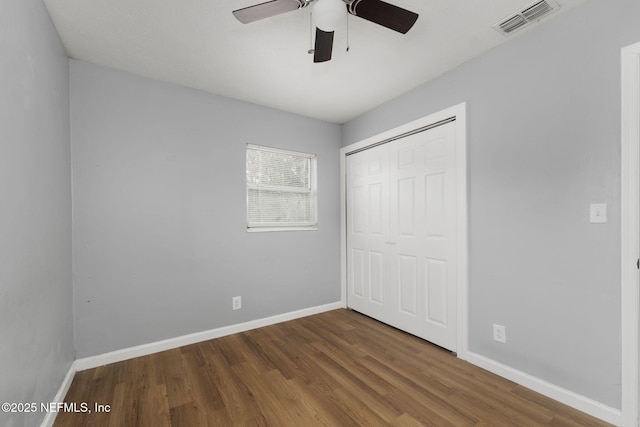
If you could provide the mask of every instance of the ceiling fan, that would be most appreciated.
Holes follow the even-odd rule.
[[[364,19],[404,34],[410,30],[418,18],[418,14],[380,0],[273,0],[232,11],[233,15],[241,22],[245,24],[306,7],[315,2],[312,12],[313,18],[316,29],[315,46],[313,50],[315,63],[324,62],[331,59],[335,28],[347,17],[347,13]]]

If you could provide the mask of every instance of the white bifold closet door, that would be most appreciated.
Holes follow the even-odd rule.
[[[347,301],[348,307],[427,340],[452,351],[456,351],[457,334],[456,243],[455,121],[350,155],[347,160]]]

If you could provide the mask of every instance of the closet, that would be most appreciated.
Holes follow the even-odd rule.
[[[453,351],[457,348],[457,282],[456,223],[457,214],[455,121],[444,124],[350,154],[346,157],[346,233],[347,306],[355,310]]]

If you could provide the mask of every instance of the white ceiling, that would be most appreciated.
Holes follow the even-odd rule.
[[[335,123],[344,123],[502,43],[518,37],[518,33],[506,38],[491,27],[497,22],[530,4],[533,0],[386,0],[391,3],[420,14],[417,23],[405,36],[357,17],[348,16],[350,51],[346,52],[346,29],[336,31],[332,61],[314,65],[312,56],[307,53],[311,45],[309,14],[313,6],[248,24],[240,24],[232,14],[233,10],[265,1],[261,0],[44,0],[70,57],[130,72],[136,74]],[[560,9],[545,19],[551,19],[585,0],[557,0]]]

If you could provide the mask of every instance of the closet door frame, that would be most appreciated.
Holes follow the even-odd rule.
[[[455,119],[456,132],[455,141],[456,163],[456,194],[457,216],[456,220],[457,236],[456,242],[457,260],[457,357],[466,360],[468,349],[468,219],[467,196],[467,171],[466,102],[454,106],[399,126],[347,146],[340,149],[341,199],[341,302],[343,307],[347,308],[347,217],[346,194],[346,158],[349,154],[363,150],[412,131],[442,122],[451,119]]]

